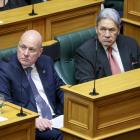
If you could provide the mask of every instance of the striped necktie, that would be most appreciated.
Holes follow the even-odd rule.
[[[50,108],[43,98],[41,97],[35,85],[33,80],[32,79],[31,75],[32,67],[29,67],[25,69],[26,73],[27,73],[27,77],[30,84],[31,88],[32,89],[35,100],[41,111],[41,116],[44,118],[52,119],[52,116]]]

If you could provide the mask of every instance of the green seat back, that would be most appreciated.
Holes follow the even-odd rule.
[[[55,62],[55,68],[58,74],[65,83],[68,84],[73,85],[77,83],[74,76],[75,72],[74,59],[75,54],[75,50],[82,44],[89,39],[93,37],[96,33],[95,28],[93,27],[91,28],[85,29],[80,31],[74,32],[67,34],[59,36],[56,36],[55,39],[59,42],[60,46],[60,56],[59,60]]]
[[[0,60],[8,61],[9,57],[16,53],[16,48],[15,47],[13,48],[0,49]]]

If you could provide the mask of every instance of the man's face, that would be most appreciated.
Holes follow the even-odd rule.
[[[96,29],[97,35],[98,33],[98,38],[101,44],[106,47],[111,47],[114,43],[116,40],[118,33],[119,35],[120,30],[116,25],[111,19],[102,19],[98,24]]]
[[[41,55],[42,51],[42,48],[36,45],[36,43],[31,42],[33,41],[28,40],[22,41],[22,39],[19,43],[17,50],[17,56],[19,61],[23,67],[24,68],[29,67],[34,64],[35,64],[35,63],[40,55]]]

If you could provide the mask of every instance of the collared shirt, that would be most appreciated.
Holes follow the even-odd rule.
[[[50,104],[49,103],[48,99],[45,93],[42,83],[36,68],[35,65],[30,66],[33,68],[31,72],[31,76],[34,83],[41,97],[43,98],[50,108],[52,115],[56,115],[55,114]],[[37,103],[36,104],[38,113],[40,114],[38,115],[41,115],[40,110],[40,109]]]
[[[112,45],[112,54],[113,56],[117,62],[121,70],[121,72],[124,72],[124,69],[120,55],[116,42]],[[104,48],[107,55],[108,57],[108,54],[107,47],[103,46],[103,48]]]

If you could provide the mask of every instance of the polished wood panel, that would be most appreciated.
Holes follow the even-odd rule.
[[[18,113],[19,113],[20,107],[17,106],[13,104],[6,102],[4,107],[3,108],[4,111],[2,115],[1,113],[0,116],[2,116],[8,118],[8,120],[1,122],[0,123],[0,140],[35,140],[35,118],[38,117],[38,114],[33,112],[26,109],[23,109],[27,116],[23,117],[19,117],[15,115]]]
[[[28,13],[30,13],[32,9],[30,8],[33,6],[27,6],[6,11],[0,12],[0,40],[1,44],[0,48],[6,48],[13,45],[17,44],[18,41],[21,35],[25,30],[32,29],[38,30],[42,35],[43,37],[43,41],[45,41],[53,39],[55,35],[58,35],[74,31],[80,30],[86,28],[95,26],[95,21],[96,17],[100,10],[101,2],[102,4],[103,0],[68,0],[70,1],[64,0],[52,0],[47,2],[39,3],[34,5],[35,9],[35,12],[39,15],[33,16],[29,16]]]
[[[140,14],[140,9],[139,4],[140,6],[140,1],[136,0],[124,0],[124,17],[133,21],[140,21],[140,15],[139,12]]]
[[[131,20],[125,19],[123,19],[124,24],[123,22],[124,28],[123,26],[124,30],[123,28],[124,32],[124,34],[133,38],[138,42],[138,43],[140,47],[140,22],[135,22]]]
[[[140,47],[140,1],[136,0],[124,0],[124,16],[122,20],[123,22],[124,34],[129,36],[135,39],[136,39],[139,44]]]
[[[100,95],[94,96],[89,95],[93,88],[94,83],[93,81],[73,86],[69,86],[69,85],[62,87],[65,93],[64,121],[64,127],[62,130],[64,131],[66,140],[68,140],[72,137],[75,137],[75,140],[84,139],[93,140],[100,139],[115,140],[118,138],[122,140],[128,136],[131,136],[127,139],[133,140],[132,139],[138,140],[140,129],[140,113],[139,109],[140,103],[140,96],[139,92],[140,88],[140,80],[139,76],[140,72],[140,68],[136,70],[134,70],[116,75],[103,78],[96,80],[96,89],[99,94]]]
[[[19,40],[21,36],[24,31],[32,28],[32,26],[30,22],[25,22],[21,23],[13,25],[4,26],[0,26],[0,41],[1,43],[0,48],[8,48],[12,46],[13,48],[16,44],[17,46],[17,43]]]

